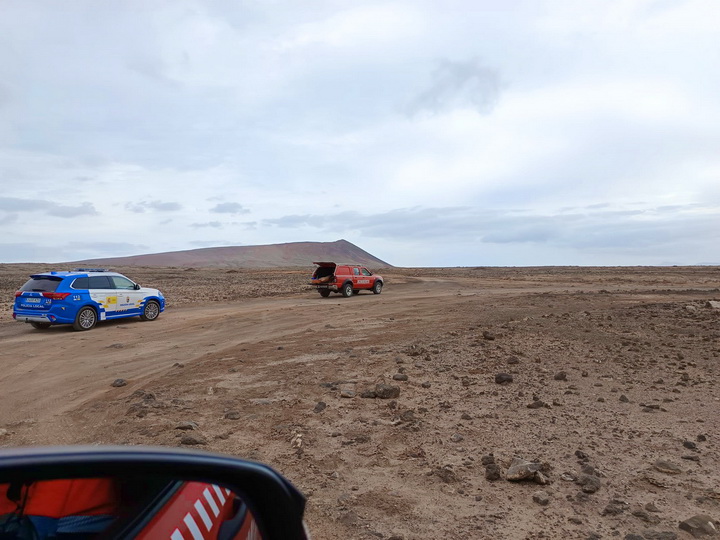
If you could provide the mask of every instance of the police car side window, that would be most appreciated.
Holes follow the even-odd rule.
[[[114,289],[115,287],[113,283],[110,280],[108,276],[92,276],[88,278],[89,280],[89,289]]]
[[[134,283],[128,279],[123,277],[117,276],[112,276],[112,279],[116,289],[134,290]]]
[[[88,289],[89,287],[89,278],[85,277],[81,277],[83,278],[78,278],[74,280],[71,286],[73,289],[80,290]]]

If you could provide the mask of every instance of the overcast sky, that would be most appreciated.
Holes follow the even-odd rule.
[[[224,0],[71,0],[1,0],[0,5],[0,262],[51,262],[221,246],[346,239],[391,264],[403,266],[554,265],[636,265],[720,263],[720,4],[717,0]]]

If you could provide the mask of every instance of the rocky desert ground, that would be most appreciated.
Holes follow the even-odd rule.
[[[65,326],[39,331],[11,320],[12,295],[31,272],[52,269],[49,265],[0,265],[0,293],[6,300],[0,324],[0,446],[63,444],[143,444],[191,447],[267,462],[291,479],[308,498],[306,518],[315,539],[599,539],[683,539],[710,532],[720,517],[720,267],[388,269],[383,294],[322,298],[305,284],[312,269],[235,270],[131,267],[116,269],[145,285],[159,287],[168,298],[168,308],[157,321],[126,320],[101,324],[90,332],[78,333]]]

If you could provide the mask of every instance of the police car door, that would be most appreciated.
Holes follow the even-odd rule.
[[[140,306],[144,297],[144,293],[135,289],[135,283],[128,279],[122,276],[110,276],[115,285],[117,296],[117,310],[125,315],[136,314],[140,314]]]
[[[100,305],[99,314],[101,320],[105,320],[107,316],[113,317],[117,309],[117,296],[115,286],[108,276],[104,275],[97,275],[95,276],[89,276],[89,292],[91,299]]]

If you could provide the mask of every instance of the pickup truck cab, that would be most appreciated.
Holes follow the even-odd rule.
[[[382,276],[373,273],[363,266],[347,264],[341,265],[331,262],[313,262],[317,267],[312,276],[310,284],[316,289],[322,297],[328,297],[331,292],[341,293],[344,297],[349,297],[363,290],[371,291],[375,294],[381,294],[384,282]]]

